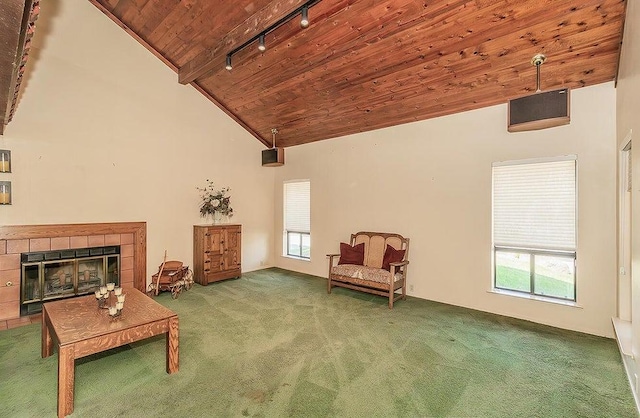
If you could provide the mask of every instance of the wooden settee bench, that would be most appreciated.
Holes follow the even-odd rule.
[[[392,309],[395,301],[401,298],[406,300],[406,280],[408,260],[409,239],[394,233],[360,232],[351,235],[350,244],[341,243],[341,254],[329,254],[328,294],[334,286],[342,287],[387,297],[389,308]],[[357,251],[361,250],[364,245],[362,261],[361,265],[351,258]],[[400,288],[401,294],[396,293]]]

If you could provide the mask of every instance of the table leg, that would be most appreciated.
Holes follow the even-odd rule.
[[[75,364],[74,353],[74,346],[58,346],[58,418],[64,417],[72,413],[74,409],[74,388],[75,372],[74,368]]]
[[[50,325],[48,315],[43,307],[42,313],[41,328],[41,357],[45,358],[51,355],[53,351],[53,344],[49,328]]]
[[[170,374],[179,371],[179,329],[178,316],[169,318],[168,323],[168,331],[166,335],[166,372]]]

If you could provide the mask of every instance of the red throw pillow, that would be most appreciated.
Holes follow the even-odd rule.
[[[337,264],[344,264],[363,265],[364,261],[364,243],[361,243],[354,246],[353,247],[348,244],[344,243],[340,243],[340,258]]]
[[[404,259],[405,250],[397,250],[391,246],[387,245],[383,259],[382,268],[390,272],[390,263],[400,262]]]

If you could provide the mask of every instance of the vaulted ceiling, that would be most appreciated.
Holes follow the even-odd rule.
[[[298,16],[266,34],[266,51],[260,53],[255,42],[233,54],[233,70],[225,70],[225,58],[228,53],[265,30],[284,16],[305,4],[307,0],[89,0],[178,74],[175,81],[192,85],[266,145],[271,145],[271,128],[278,128],[278,146],[291,146],[459,112],[502,103],[534,91],[536,86],[536,70],[530,61],[536,53],[545,53],[548,59],[541,69],[543,90],[564,87],[577,88],[613,80],[616,76],[623,29],[626,2],[622,0],[323,0],[315,2],[309,9],[310,26],[303,30]]]

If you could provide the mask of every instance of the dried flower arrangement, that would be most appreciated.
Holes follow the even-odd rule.
[[[207,179],[207,185],[203,188],[196,187],[199,192],[200,190],[202,202],[200,206],[200,213],[201,217],[205,217],[209,215],[215,216],[217,213],[225,216],[232,217],[233,215],[233,209],[230,204],[231,196],[227,196],[230,190],[229,186],[218,189],[216,188],[211,180]]]

